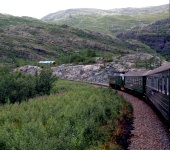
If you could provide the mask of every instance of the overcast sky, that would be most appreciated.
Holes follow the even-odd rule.
[[[88,8],[107,9],[119,8],[134,7],[139,7],[156,6],[166,4],[170,3],[169,2],[169,0],[0,0],[0,13],[6,14],[10,14],[16,16],[27,16],[37,18],[39,19],[50,13],[53,13],[58,11],[61,10],[76,8]]]

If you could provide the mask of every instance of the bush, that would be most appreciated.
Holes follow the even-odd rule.
[[[70,58],[70,63],[73,63],[78,64],[80,62],[84,62],[86,58],[84,56],[77,54],[72,54]]]
[[[52,76],[52,74],[51,70],[43,70],[39,76],[34,76],[17,72],[9,72],[9,70],[4,68],[0,72],[0,95],[0,103],[5,104],[3,103],[9,102],[13,103],[18,102],[20,102],[24,100],[27,100],[36,96],[37,95],[42,95],[47,94],[49,95],[54,81],[55,81],[56,78]]]
[[[44,69],[39,76],[36,76],[36,90],[38,94],[42,95],[46,94],[49,95],[50,93],[50,91],[54,82],[56,79],[57,78],[52,75],[52,71],[49,69]]]
[[[88,49],[87,52],[87,57],[96,57],[96,55],[97,55],[95,51]]]
[[[58,81],[55,85],[53,91],[61,89],[64,94],[45,96],[30,100],[29,103],[25,102],[18,103],[12,104],[7,104],[3,106],[0,106],[0,145],[5,149],[31,149],[35,150],[40,149],[48,150],[55,149],[60,150],[65,149],[71,150],[94,149],[104,149],[104,144],[105,145],[111,141],[111,135],[118,135],[116,128],[119,119],[120,121],[125,113],[125,108],[129,108],[129,105],[117,93],[116,95],[109,89],[96,88],[92,86],[85,84],[73,82],[63,81]],[[115,146],[115,141],[112,140],[114,144]]]

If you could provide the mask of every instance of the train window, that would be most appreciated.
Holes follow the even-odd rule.
[[[133,79],[133,84],[135,84],[135,76]]]
[[[129,77],[126,77],[125,81],[128,85],[130,82]]]
[[[157,90],[157,77],[155,77],[155,82],[154,80],[155,84],[155,90]]]
[[[162,92],[162,82],[160,77],[159,80],[159,92]]]
[[[164,77],[162,77],[162,93],[165,94],[165,85],[164,87],[165,84]]]
[[[137,83],[137,78],[136,76],[135,83],[136,85]]]
[[[139,79],[139,85],[143,85],[141,83],[141,79]]]
[[[165,76],[164,79],[164,94],[167,94],[167,81]]]
[[[158,80],[158,92],[159,90],[159,76],[157,80]]]
[[[151,87],[151,78],[149,78],[149,87]]]
[[[150,88],[151,86],[151,78],[149,78],[149,84],[148,82]]]
[[[139,86],[139,78],[137,78],[137,83]]]
[[[137,76],[135,79],[135,84],[137,84]]]
[[[151,81],[151,85],[150,85],[153,89],[154,87],[154,78],[152,76]]]
[[[147,78],[147,85],[149,88],[149,78]]]
[[[147,86],[150,87],[150,78],[147,78]]]
[[[169,76],[167,76],[167,85],[166,83],[167,89],[167,95],[169,95]]]

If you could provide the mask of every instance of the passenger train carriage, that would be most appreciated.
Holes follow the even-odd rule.
[[[111,78],[110,76],[109,84],[110,86],[115,88],[119,87],[124,88],[127,90],[129,90],[147,97],[147,99],[153,103],[153,104],[158,110],[169,124],[170,127],[170,63],[168,63],[166,64],[153,70],[148,71],[132,72],[125,73],[123,76],[122,73],[118,74],[114,74]]]
[[[170,122],[170,87],[170,63],[168,63],[160,67],[155,69],[148,72],[146,76],[146,94],[149,99],[156,107],[159,110],[166,120]]]
[[[129,72],[124,75],[125,78],[124,85],[125,88],[128,89],[135,91],[141,94],[145,93],[146,77],[145,75],[146,71],[140,71],[138,72]]]

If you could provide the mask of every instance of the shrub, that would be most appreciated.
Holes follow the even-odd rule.
[[[56,79],[57,78],[53,76],[52,73],[51,69],[46,69],[42,70],[42,71],[39,76],[37,74],[36,77],[36,90],[38,94],[42,95],[46,94],[49,95],[50,93],[50,91],[54,82]]]
[[[51,70],[43,70],[39,76],[34,76],[17,72],[9,72],[9,70],[7,69],[2,69],[0,72],[1,76],[0,77],[0,103],[4,104],[5,103],[8,101],[12,103],[19,102],[24,101],[22,100],[27,100],[36,96],[37,95],[41,95],[48,94],[49,96],[53,83],[56,79],[52,74]]]
[[[116,135],[113,133],[118,131],[115,128],[117,123],[124,115],[124,108],[129,106],[118,94],[114,95],[114,94],[111,90],[99,88],[96,88],[86,84],[78,83],[74,82],[58,81],[55,85],[54,89],[61,89],[65,91],[64,94],[45,96],[30,100],[29,102],[24,102],[12,104],[7,104],[3,106],[0,106],[0,145],[5,149],[42,149],[46,150],[51,149],[68,149],[72,150],[93,149],[99,149],[99,147],[104,147],[110,140],[110,135]]]

